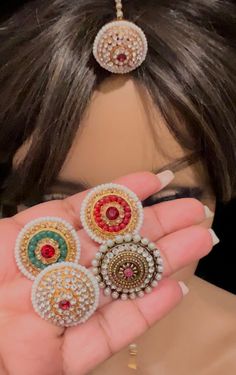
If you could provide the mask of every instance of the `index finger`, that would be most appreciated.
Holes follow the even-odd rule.
[[[21,226],[23,226],[30,221],[38,217],[49,216],[60,217],[66,220],[73,225],[76,230],[81,229],[82,225],[80,219],[80,210],[82,202],[87,194],[91,189],[73,195],[62,200],[57,200],[37,205],[19,213],[14,216],[14,220]],[[112,182],[123,185],[135,193],[141,201],[159,191],[173,179],[174,175],[171,171],[167,170],[156,175],[150,172],[138,172],[123,176]]]
[[[18,269],[15,263],[14,255],[12,251],[14,247],[16,238],[20,230],[29,222],[40,217],[56,217],[64,219],[69,223],[77,230],[82,229],[82,226],[80,220],[80,208],[83,200],[90,189],[80,193],[76,194],[63,200],[55,200],[48,202],[39,204],[23,211],[11,217],[0,220],[0,237],[2,241],[2,261],[0,265],[1,276],[11,278],[12,276]],[[157,192],[163,187],[167,185],[174,175],[171,171],[165,171],[156,176],[156,175],[150,172],[138,172],[123,176],[114,181],[114,182],[125,186],[137,194],[140,200],[146,199],[149,196]]]

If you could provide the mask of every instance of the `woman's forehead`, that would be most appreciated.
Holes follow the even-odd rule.
[[[111,180],[119,176],[140,170],[148,170],[152,171],[160,169],[165,165],[185,156],[186,152],[179,144],[170,133],[158,109],[141,95],[139,90],[132,80],[127,78],[114,78],[104,83],[95,93],[78,131],[70,151],[61,171],[60,176],[70,180],[76,172],[86,180],[90,181],[92,185]]]
[[[187,179],[193,168],[185,168],[192,163],[189,151],[184,150],[170,132],[158,109],[152,102],[147,93],[131,79],[127,77],[113,77],[105,81],[94,94],[77,132],[71,148],[59,174],[58,179],[79,183],[83,181],[85,185],[92,186],[110,181],[123,175],[142,170],[157,172],[165,168],[182,170]],[[30,142],[27,143],[15,154],[14,165],[16,166],[26,153]],[[178,167],[178,160],[181,160]]]

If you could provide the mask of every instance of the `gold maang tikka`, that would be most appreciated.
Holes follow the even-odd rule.
[[[93,48],[93,55],[101,67],[113,73],[120,74],[128,73],[134,70],[142,64],[146,57],[148,49],[147,39],[142,29],[132,22],[125,20],[123,16],[122,4],[121,0],[115,0],[116,6],[116,19],[103,26],[99,31],[94,41]]]

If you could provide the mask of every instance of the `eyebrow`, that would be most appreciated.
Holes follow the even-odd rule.
[[[198,156],[194,153],[193,154],[184,156],[169,163],[165,165],[160,168],[151,170],[152,173],[156,174],[168,169],[172,170],[173,172],[177,172],[191,165],[197,161],[198,160]],[[80,180],[76,182],[64,179],[55,179],[53,186],[55,187],[56,186],[62,188],[66,188],[72,191],[81,192],[89,189],[93,187],[84,181]]]

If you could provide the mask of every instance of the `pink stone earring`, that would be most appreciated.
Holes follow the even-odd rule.
[[[155,244],[147,239],[142,237],[138,234],[143,222],[143,209],[142,204],[138,197],[133,191],[122,185],[111,183],[96,186],[88,193],[82,202],[80,215],[82,226],[90,237],[95,241],[101,244],[92,262],[93,268],[93,272],[106,296],[111,296],[114,300],[119,298],[123,300],[134,299],[137,297],[143,297],[145,293],[150,293],[153,288],[157,286],[162,277],[163,271],[163,261],[160,253]]]
[[[142,29],[132,22],[123,19],[122,5],[121,0],[115,0],[116,6],[116,13],[117,17],[115,21],[110,22],[102,27],[96,36],[93,47],[93,55],[101,67],[113,73],[121,74],[128,73],[134,70],[142,64],[146,57],[148,49],[147,39]]]

